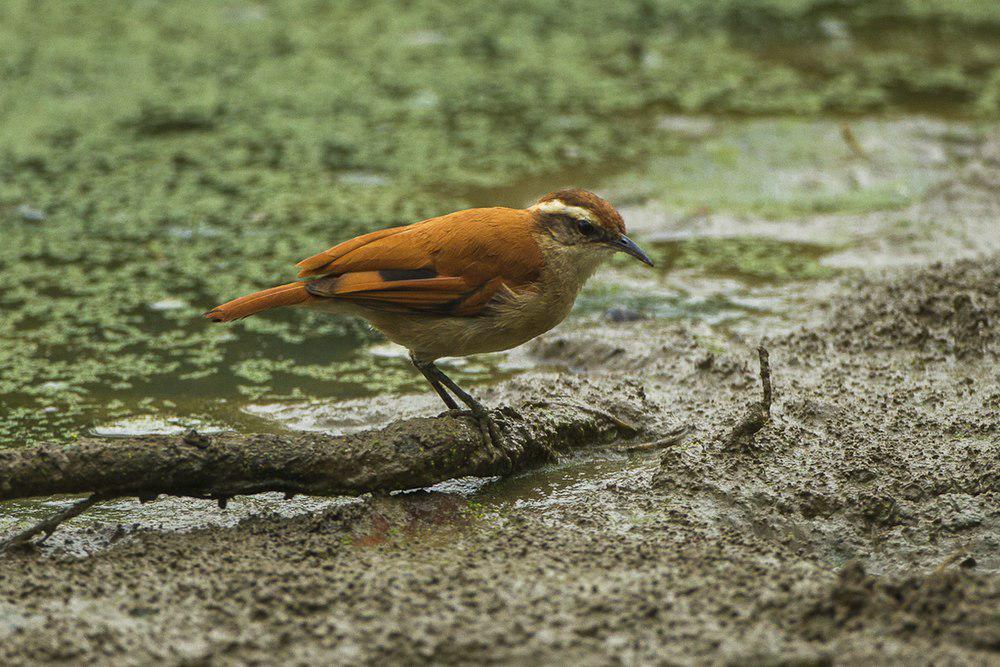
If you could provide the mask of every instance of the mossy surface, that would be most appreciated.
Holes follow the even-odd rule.
[[[522,204],[521,197],[607,171],[607,165],[635,165],[677,149],[676,137],[652,130],[660,113],[810,114],[932,108],[950,114],[995,117],[1000,109],[997,33],[1000,12],[988,3],[895,2],[880,9],[803,0],[607,3],[594,0],[400,3],[271,1],[262,3],[130,2],[115,5],[71,0],[10,0],[0,5],[0,257],[0,445],[67,436],[99,419],[166,410],[207,417],[235,414],[231,402],[264,396],[346,394],[386,391],[407,382],[402,361],[360,361],[354,351],[372,339],[358,323],[303,314],[256,318],[234,327],[207,327],[198,314],[221,300],[289,278],[291,262],[355,233],[480,203]],[[873,39],[889,23],[895,39]]]
[[[696,269],[712,275],[733,277],[753,282],[775,282],[827,278],[835,274],[833,270],[820,264],[818,260],[832,249],[825,246],[801,243],[792,243],[754,237],[738,237],[734,238],[701,238],[658,244],[660,265],[664,270],[681,269]]]

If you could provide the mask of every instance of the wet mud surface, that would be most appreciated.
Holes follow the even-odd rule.
[[[643,387],[654,432],[689,424],[685,440],[652,447],[625,441],[506,479],[454,480],[429,490],[346,500],[236,499],[225,513],[206,503],[171,501],[138,509],[115,508],[65,528],[42,550],[7,556],[0,567],[0,663],[73,661],[206,664],[359,662],[604,664],[693,663],[874,663],[996,664],[1000,654],[1000,271],[995,222],[997,157],[988,141],[973,164],[914,206],[934,212],[953,236],[977,224],[984,252],[972,258],[920,264],[845,278],[780,332],[766,326],[720,333],[693,322],[642,319],[560,329],[532,344],[526,353],[547,371],[529,371],[483,393],[484,400],[499,404],[569,374],[599,408],[602,390],[625,380]],[[755,347],[762,336],[770,352],[775,396],[771,422],[746,447],[725,447],[723,437],[759,393]],[[355,425],[336,418],[343,405],[314,404],[275,412],[267,419],[314,428],[350,430]],[[423,399],[400,399],[399,413],[424,410]],[[391,405],[376,404],[367,415],[374,422],[391,415]],[[186,515],[185,525],[173,524],[170,514]]]

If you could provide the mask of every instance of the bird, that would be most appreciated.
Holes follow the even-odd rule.
[[[489,444],[500,445],[503,439],[487,408],[444,373],[435,362],[443,359],[512,349],[555,327],[567,317],[581,288],[603,261],[619,251],[653,267],[652,259],[627,236],[623,218],[609,202],[586,189],[566,188],[544,195],[526,209],[496,207],[467,209],[402,226],[375,231],[350,239],[299,262],[298,280],[243,296],[211,309],[203,315],[212,322],[229,322],[280,307],[302,307],[334,314],[361,317],[391,341],[407,348],[411,361],[451,412],[472,414]],[[457,399],[468,408],[460,410]]]

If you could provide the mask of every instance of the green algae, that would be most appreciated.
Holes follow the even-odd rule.
[[[304,313],[258,318],[226,328],[207,326],[198,314],[223,299],[291,278],[291,263],[351,234],[481,203],[484,192],[502,193],[496,203],[515,204],[552,186],[606,172],[609,165],[653,164],[642,196],[673,200],[683,210],[703,206],[781,216],[807,211],[894,207],[912,198],[893,183],[852,193],[813,193],[782,200],[750,177],[737,184],[693,170],[670,180],[671,162],[650,157],[678,154],[678,138],[654,128],[664,111],[737,114],[807,114],[920,108],[995,118],[1000,108],[997,33],[1000,11],[980,3],[895,2],[879,9],[807,0],[606,3],[593,0],[450,3],[129,2],[110,10],[98,2],[9,0],[0,7],[0,289],[0,444],[69,436],[94,422],[177,406],[197,418],[233,420],[229,401],[269,396],[361,395],[415,385],[404,361],[358,361],[372,334],[356,323]],[[713,160],[724,166],[741,157],[709,138]],[[872,38],[888,21],[899,38],[876,44]],[[765,174],[766,160],[744,171]]]

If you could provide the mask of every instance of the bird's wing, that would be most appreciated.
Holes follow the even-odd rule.
[[[413,225],[395,227],[372,232],[338,244],[327,250],[300,261],[296,265],[300,270],[298,276],[303,278],[328,274],[337,271],[339,262],[342,272],[347,263],[343,261],[348,254],[365,246],[406,231],[412,229]]]
[[[534,219],[529,212],[509,209],[472,209],[411,225],[372,233],[346,242],[299,263],[301,277],[322,276],[307,283],[305,288],[313,296],[361,303],[372,308],[461,316],[476,316],[504,289],[517,290],[530,286],[538,277],[543,261],[534,234]]]

